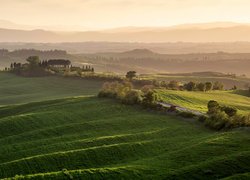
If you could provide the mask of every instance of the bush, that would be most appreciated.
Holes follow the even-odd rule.
[[[196,115],[191,112],[187,112],[183,111],[181,112],[179,112],[178,115],[185,118],[192,118],[196,116]]]
[[[223,111],[230,117],[235,116],[237,113],[237,109],[233,107],[225,106],[224,106],[220,109]]]
[[[168,110],[170,112],[177,112],[177,110],[176,106],[173,105],[172,104]]]
[[[184,88],[189,91],[191,91],[195,90],[196,86],[196,83],[191,81],[191,82],[188,83],[184,85]]]
[[[250,125],[249,122],[249,118],[248,116],[238,115],[237,114],[235,115],[234,116],[230,118],[230,123],[228,127],[228,128],[232,128],[241,127],[248,126]]]
[[[202,115],[198,117],[198,121],[203,123],[204,122],[207,120],[207,116]]]
[[[200,91],[205,91],[206,89],[206,85],[204,83],[201,83],[197,84],[197,89]]]
[[[131,105],[137,104],[141,103],[142,99],[141,94],[141,92],[137,90],[131,90],[127,92],[123,100],[122,101],[123,103]]]
[[[207,113],[209,114],[213,114],[219,112],[221,110],[220,106],[218,102],[213,100],[210,100],[207,105],[208,111]]]
[[[229,118],[225,112],[221,111],[217,112],[213,114],[208,118],[205,121],[205,125],[210,128],[217,130],[221,130],[222,129],[229,126],[228,123],[230,122]]]
[[[213,90],[223,90],[224,89],[224,85],[220,82],[216,81],[213,85]]]
[[[108,82],[104,83],[102,88],[98,95],[98,97],[103,97],[116,98],[121,100],[126,96],[127,92],[129,92],[132,88],[132,87],[131,83],[127,82],[122,82],[122,83],[115,81],[117,82]]]
[[[144,95],[142,97],[142,103],[144,107],[155,107],[157,99],[158,99],[158,96],[153,92],[155,91],[149,90],[148,92],[144,93]]]

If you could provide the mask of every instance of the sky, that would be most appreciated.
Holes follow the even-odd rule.
[[[118,27],[137,26],[141,26],[145,27],[152,26],[168,26],[180,24],[195,23],[211,22],[226,21],[244,23],[250,23],[250,13],[249,9],[250,5],[250,0],[0,0],[0,19],[10,21],[15,23],[39,27],[45,27],[58,28],[64,30],[71,28],[72,30],[95,29],[105,29]]]

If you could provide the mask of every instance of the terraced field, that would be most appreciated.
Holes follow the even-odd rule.
[[[195,92],[183,91],[163,90],[159,90],[157,91],[161,99],[166,102],[174,104],[191,109],[196,110],[203,112],[207,112],[207,104],[209,100],[214,100],[218,101],[221,105],[226,105],[236,107],[239,111],[240,113],[245,114],[249,114],[250,112],[250,98],[245,92],[239,91],[223,91],[201,92]]]
[[[149,112],[138,107],[126,106],[108,99],[100,99],[93,97],[68,98],[0,107],[0,178],[6,178],[15,177],[20,179],[24,178],[37,179],[67,179],[72,178],[77,179],[188,179],[208,179],[229,178],[236,174],[241,177],[249,177],[250,167],[250,129],[239,129],[228,132],[216,132],[208,130],[198,123],[194,123],[171,116]]]

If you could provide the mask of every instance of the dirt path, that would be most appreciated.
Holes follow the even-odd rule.
[[[158,102],[158,104],[162,105],[164,107],[170,108],[171,106],[175,106],[177,110],[181,111],[188,112],[192,113],[198,116],[204,115],[206,114],[199,111],[193,110],[183,107],[168,103],[164,102]]]

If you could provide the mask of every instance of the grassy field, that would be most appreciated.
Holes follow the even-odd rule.
[[[32,179],[68,179],[69,177],[86,179],[209,179],[228,178],[236,174],[243,177],[249,176],[250,168],[250,130],[242,129],[226,132],[216,132],[208,130],[201,125],[170,116],[145,111],[137,107],[126,106],[108,99],[100,99],[93,97],[76,97],[17,105],[0,107],[0,178],[12,177],[18,174]]]
[[[87,95],[96,95],[103,83],[98,81],[85,80],[81,79],[81,80],[77,79],[58,77],[51,77],[27,78],[16,76],[12,74],[0,72],[0,106],[4,105],[13,104],[26,103],[28,102],[39,101],[69,97],[82,95],[86,96]]]
[[[206,112],[207,110],[207,104],[209,100],[214,100],[218,101],[221,105],[226,105],[236,107],[239,111],[240,113],[245,114],[249,114],[250,112],[250,97],[249,97],[245,95],[247,94],[242,91],[235,92],[233,91],[222,91],[200,92],[178,91],[168,90],[159,90],[157,91],[161,99],[166,102],[185,107],[190,109],[197,110],[202,112]]]
[[[208,75],[201,76],[197,75],[196,76],[191,74],[183,75],[174,74],[170,75],[158,74],[153,74],[151,75],[144,75],[140,76],[141,78],[148,79],[155,79],[168,82],[173,80],[185,83],[192,81],[197,82],[214,82],[218,81],[223,83],[225,89],[231,89],[235,84],[239,89],[243,89],[247,87],[245,86],[250,83],[250,78],[246,78],[238,77],[237,78],[221,76],[213,76],[208,74]]]
[[[99,99],[94,97],[101,86],[102,82],[53,77],[31,78],[24,78],[0,72],[0,179],[14,177],[18,179],[118,179],[238,179],[249,179],[250,165],[250,132],[248,128],[237,129],[226,132],[217,132],[209,130],[197,122],[185,120],[177,117],[144,110],[139,107],[127,106],[108,99]],[[158,91],[162,97],[174,103],[180,103],[191,108],[204,110],[208,98],[220,98],[221,102],[232,103],[243,112],[249,111],[249,97],[230,92],[221,92],[205,93],[173,91]],[[194,101],[200,104],[195,106]]]

